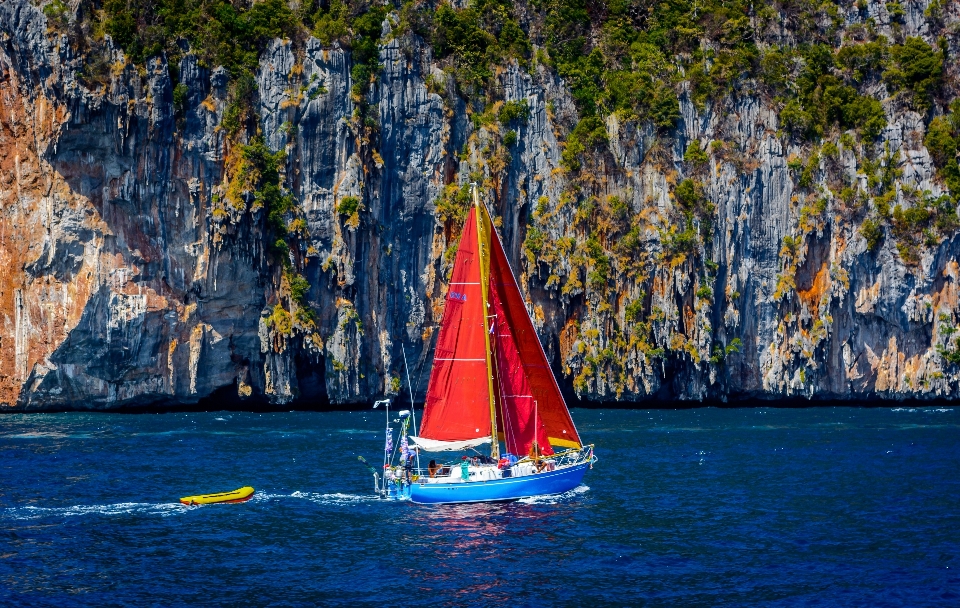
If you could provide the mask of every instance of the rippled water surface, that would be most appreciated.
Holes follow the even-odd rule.
[[[562,496],[502,505],[426,507],[377,501],[368,472],[355,461],[358,454],[377,461],[383,418],[373,412],[299,413],[70,414],[0,416],[0,605],[213,605],[576,605],[960,605],[960,408],[703,409],[676,411],[573,410],[584,440],[596,443],[600,461],[579,489]],[[182,495],[235,489],[244,485],[257,487],[255,498],[249,503],[186,508],[176,501]]]

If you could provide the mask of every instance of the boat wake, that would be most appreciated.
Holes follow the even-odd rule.
[[[188,508],[179,503],[137,503],[129,502],[104,505],[81,505],[66,507],[38,507],[32,506],[8,508],[0,510],[0,520],[6,519],[17,520],[31,520],[62,517],[71,517],[89,515],[100,515],[111,516],[133,514],[157,514],[163,516],[167,516],[186,511]]]
[[[340,493],[324,493],[295,491],[289,494],[256,493],[252,499],[252,502],[263,502],[288,499],[299,499],[322,505],[344,505],[380,501],[376,495],[359,495]]]
[[[125,502],[105,505],[80,505],[65,507],[43,507],[29,506],[0,509],[0,520],[31,520],[92,515],[112,516],[129,514],[171,516],[209,505],[187,506],[178,503],[147,503]],[[323,493],[295,491],[289,494],[268,493],[256,492],[248,502],[253,503],[261,503],[293,499],[299,499],[322,505],[346,505],[369,502],[376,502],[380,499],[375,495],[359,495],[340,493]]]
[[[520,499],[517,503],[526,504],[557,504],[571,500],[589,491],[590,487],[583,484],[566,492],[560,494],[545,496],[539,496]]]
[[[945,413],[954,411],[952,408],[929,408],[925,407],[917,408],[897,407],[892,409],[889,411],[896,412],[905,412],[912,413],[918,411],[928,413]]]

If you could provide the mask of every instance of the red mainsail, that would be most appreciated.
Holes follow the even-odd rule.
[[[428,387],[420,436],[434,441],[466,441],[491,436],[490,399],[483,299],[481,284],[481,260],[476,217],[477,210],[475,206],[470,212],[464,227],[454,265],[435,351],[433,367]]]

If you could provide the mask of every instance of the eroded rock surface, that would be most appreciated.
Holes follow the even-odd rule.
[[[301,51],[279,39],[264,53],[256,79],[259,130],[271,151],[287,151],[282,176],[304,221],[302,249],[289,254],[310,285],[306,296],[316,320],[282,331],[274,314],[285,301],[281,266],[270,248],[264,210],[248,199],[227,205],[235,148],[223,132],[227,75],[186,55],[178,69],[187,92],[183,116],[176,115],[168,66],[158,58],[139,71],[116,50],[108,84],[92,89],[76,78],[80,61],[31,2],[12,0],[0,4],[0,402],[16,409],[96,409],[157,403],[192,403],[228,386],[242,398],[264,398],[276,403],[361,403],[399,390],[404,346],[422,398],[459,225],[438,213],[438,201],[455,197],[459,186],[479,177],[544,345],[564,385],[586,401],[810,397],[848,399],[953,397],[960,386],[960,368],[947,359],[957,318],[960,241],[955,235],[922,246],[918,260],[906,262],[889,236],[871,251],[859,228],[863,218],[832,194],[831,180],[864,174],[862,148],[843,145],[812,172],[826,193],[818,207],[801,194],[791,158],[809,158],[809,151],[785,138],[774,103],[749,90],[699,110],[685,93],[677,131],[665,138],[649,125],[607,119],[608,147],[578,179],[603,206],[592,221],[624,222],[605,231],[584,227],[582,202],[570,199],[572,175],[561,166],[563,142],[578,114],[565,84],[541,65],[528,71],[515,65],[498,73],[505,101],[526,100],[530,118],[516,126],[516,144],[504,144],[505,127],[475,124],[422,39],[388,36],[380,51],[381,74],[365,100],[377,117],[375,129],[356,120],[348,51],[309,39]],[[888,126],[875,144],[899,170],[892,204],[911,205],[905,190],[943,191],[923,142],[925,123],[916,113],[887,101]],[[696,250],[676,253],[670,240],[687,227],[674,193],[677,183],[694,176],[715,209]],[[920,4],[908,4],[903,28],[934,43]],[[709,159],[702,167],[683,162],[689,145],[699,145]],[[357,214],[341,214],[339,204],[350,196],[362,204]],[[595,274],[602,257],[610,267],[605,276]]]

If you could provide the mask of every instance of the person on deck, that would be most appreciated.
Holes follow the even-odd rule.
[[[528,457],[534,465],[538,473],[542,471],[547,466],[542,457],[542,453],[538,444],[535,440],[532,444]]]
[[[418,448],[414,448],[410,449],[405,443],[403,446],[402,458],[401,458],[404,471],[404,476],[407,482],[412,482],[412,473],[414,462]]]
[[[428,469],[429,475],[431,478],[435,478],[440,468],[436,461],[432,459],[428,465]]]

